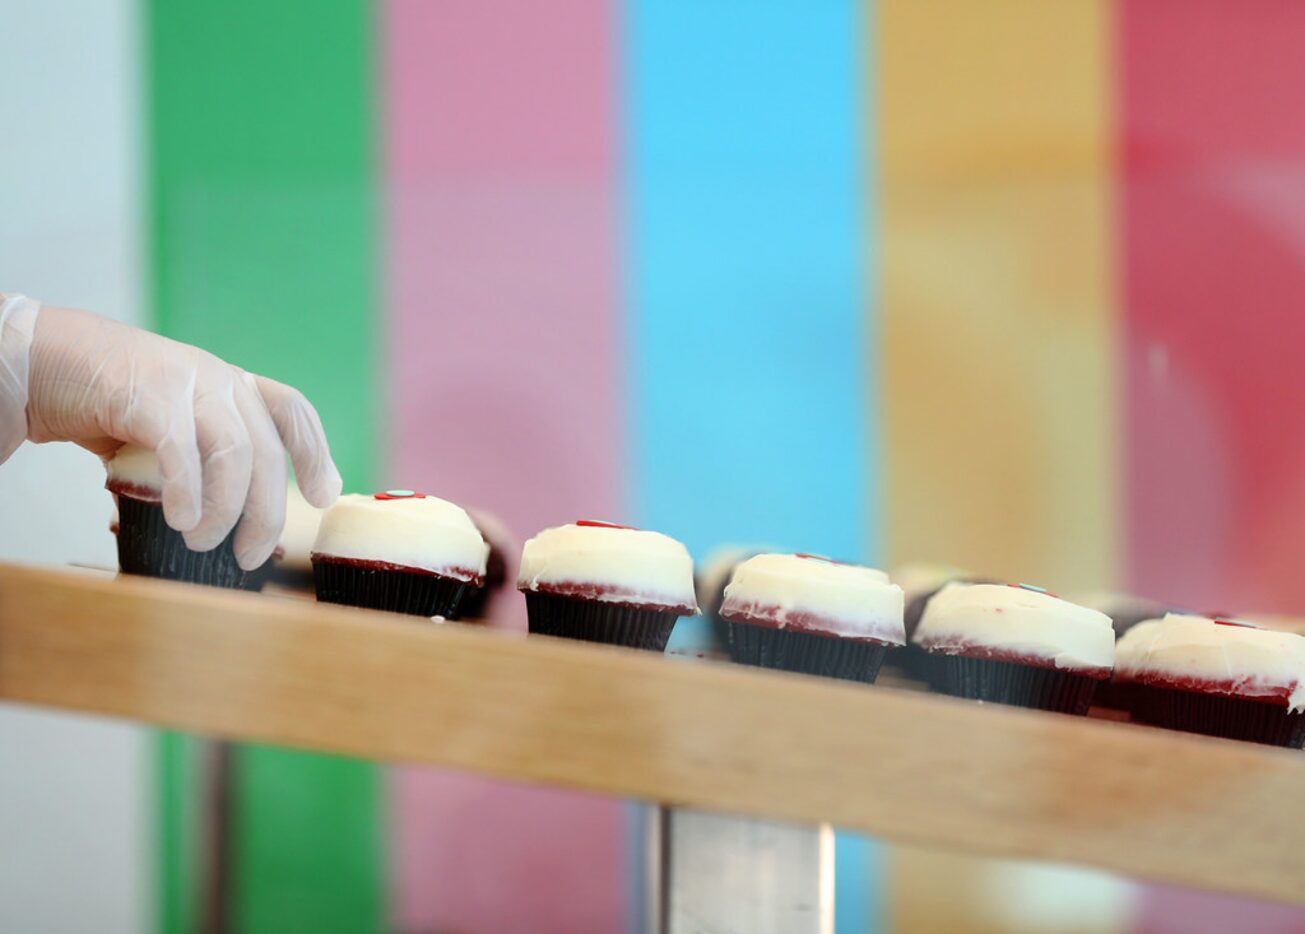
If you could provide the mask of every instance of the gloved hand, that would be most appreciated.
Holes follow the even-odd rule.
[[[311,504],[325,509],[339,495],[341,483],[318,415],[306,398],[294,388],[241,370],[200,349],[85,312],[43,306],[34,315],[26,377],[26,438],[35,442],[70,440],[106,458],[128,441],[156,451],[162,477],[162,505],[167,523],[182,533],[191,550],[204,551],[217,547],[239,520],[234,546],[238,561],[247,571],[263,564],[273,552],[284,523],[287,479],[285,453],[288,449],[302,493]],[[14,420],[5,408],[23,404],[18,387],[22,368],[15,352],[30,311],[13,310],[13,297],[0,312],[0,457],[7,456],[5,426]]]

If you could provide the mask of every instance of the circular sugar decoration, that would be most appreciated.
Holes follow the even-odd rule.
[[[1211,621],[1217,625],[1241,628],[1258,629],[1264,628],[1251,623],[1223,618],[1216,618]]]
[[[795,553],[793,556],[799,559],[816,561],[832,565],[848,566],[846,562],[839,561],[828,556],[810,553]]]
[[[374,498],[381,501],[408,499],[423,499],[427,498],[427,494],[415,492],[411,490],[396,489],[375,493]]]
[[[1049,596],[1056,597],[1056,595],[1044,588],[1024,583],[1010,584],[1011,587]]]
[[[579,520],[574,524],[579,527],[606,528],[610,529],[635,530],[633,526],[627,526],[601,520],[591,520],[586,519]]]

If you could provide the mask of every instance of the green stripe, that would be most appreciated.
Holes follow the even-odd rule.
[[[377,447],[377,305],[374,11],[367,0],[208,3],[197,0],[149,0],[147,21],[152,117],[153,269],[157,320],[164,333],[205,347],[248,369],[298,385],[319,407],[347,488],[371,487]],[[382,926],[382,874],[377,771],[365,762],[248,746],[238,756],[234,917],[241,932],[368,932]],[[164,738],[161,745],[162,928],[170,934],[194,929],[194,784],[181,738]]]
[[[197,868],[194,858],[199,842],[196,835],[198,814],[193,802],[199,779],[195,766],[196,741],[182,733],[160,732],[157,750],[159,773],[158,793],[160,841],[158,847],[161,897],[160,922],[162,930],[174,934],[196,930],[196,917]]]

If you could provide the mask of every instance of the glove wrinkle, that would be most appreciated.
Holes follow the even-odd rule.
[[[202,350],[84,312],[39,305],[21,296],[0,296],[0,463],[25,439],[37,442],[67,439],[107,458],[125,442],[142,446],[158,454],[164,517],[197,551],[217,546],[237,525],[237,556],[247,570],[264,562],[277,543],[284,520],[287,449],[308,499],[321,508],[329,505],[339,493],[340,482],[321,423],[309,402],[296,390],[237,368]]]

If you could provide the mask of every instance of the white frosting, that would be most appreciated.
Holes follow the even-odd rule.
[[[1059,669],[1109,669],[1113,663],[1115,643],[1111,620],[1106,614],[1073,604],[1046,593],[1000,584],[953,584],[946,586],[929,601],[914,637],[914,642],[931,651],[960,655],[975,646],[1013,655],[1050,660]]]
[[[830,633],[845,637],[874,640],[899,645],[905,644],[903,623],[904,595],[900,587],[890,582],[886,573],[875,569],[793,554],[760,554],[739,563],[726,589],[721,618],[737,621],[750,620],[773,624],[777,628]]]
[[[279,544],[284,553],[281,559],[281,566],[294,570],[308,570],[311,566],[310,558],[324,512],[309,504],[296,485],[290,484],[287,491],[286,518]]]
[[[430,572],[466,581],[483,578],[489,547],[466,512],[457,505],[435,497],[382,499],[369,495],[344,495],[323,514],[312,552],[315,559],[319,556],[381,562]]]
[[[515,553],[519,547],[517,540],[504,522],[494,514],[479,509],[467,508],[468,513],[486,541],[503,556],[505,561],[509,559],[509,553]]]
[[[771,549],[730,545],[714,548],[700,564],[696,577],[699,600],[708,599],[715,599],[721,596],[725,587],[737,566],[748,558]],[[711,614],[715,608],[708,606],[703,606],[704,613]]]
[[[1141,622],[1118,640],[1115,677],[1120,681],[1147,680],[1209,682],[1228,685],[1234,694],[1249,697],[1267,697],[1286,692],[1289,709],[1293,712],[1305,711],[1305,637],[1296,634],[1246,626],[1220,625],[1205,617],[1170,614],[1162,619]]]
[[[128,487],[131,498],[152,502],[160,502],[163,482],[157,457],[153,451],[137,445],[127,444],[120,448],[106,464],[109,487]]]
[[[674,608],[689,616],[697,612],[692,559],[685,546],[674,539],[656,532],[603,526],[574,524],[543,530],[524,544],[518,580],[520,590],[550,592],[606,602]]]

